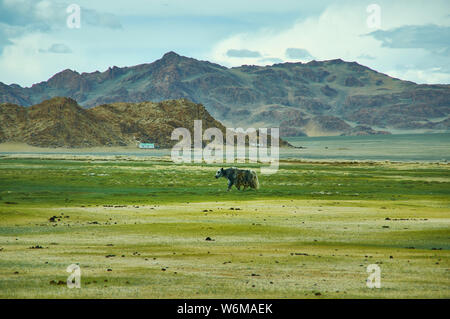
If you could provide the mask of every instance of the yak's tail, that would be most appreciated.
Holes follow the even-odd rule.
[[[251,176],[252,174],[251,181],[251,187],[255,189],[259,189],[259,182],[256,172],[252,171],[251,172]]]

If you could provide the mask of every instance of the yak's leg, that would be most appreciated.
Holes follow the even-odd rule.
[[[233,185],[233,183],[230,179],[228,182],[228,187],[227,191],[231,191],[230,190]]]

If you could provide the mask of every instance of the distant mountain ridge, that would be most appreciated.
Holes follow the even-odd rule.
[[[313,61],[306,63],[282,63],[269,66],[245,66],[229,68],[206,61],[200,61],[169,52],[160,59],[152,63],[120,68],[112,67],[104,72],[80,73],[68,69],[56,74],[47,81],[41,82],[28,88],[0,83],[0,101],[27,106],[33,105],[56,96],[66,96],[74,99],[84,107],[88,108],[107,103],[124,102],[162,101],[169,99],[185,98],[197,103],[202,103],[214,118],[231,127],[280,127],[282,136],[307,135],[336,135],[385,134],[393,130],[397,132],[404,130],[444,131],[450,129],[450,85],[418,85],[412,82],[395,79],[354,62],[346,62],[340,59],[325,61]]]
[[[82,108],[74,99],[65,97],[56,97],[30,107],[25,107],[9,103],[0,103],[0,143],[7,142],[19,142],[40,147],[71,147],[118,146],[135,145],[139,142],[148,142],[155,143],[157,147],[169,148],[179,141],[170,139],[174,128],[185,128],[189,130],[192,144],[194,137],[194,120],[202,120],[202,131],[208,128],[218,128],[226,139],[226,127],[212,117],[203,105],[194,103],[186,99],[170,100],[159,102],[124,103],[123,102],[104,104],[88,109]],[[291,146],[280,138],[279,146]],[[204,146],[211,141],[203,141]],[[263,136],[263,140],[268,138]]]
[[[23,142],[33,146],[48,147],[79,147],[135,145],[139,142],[154,142],[160,147],[171,147],[176,141],[170,140],[172,131],[178,127],[186,127],[192,132],[195,119],[202,120],[203,128],[216,127],[224,131],[225,127],[208,113],[203,106],[184,99],[172,100],[156,103],[149,102],[135,103],[122,103],[106,104],[88,109],[81,108],[74,99],[62,97],[56,97],[28,108],[8,103],[0,104],[0,142]]]

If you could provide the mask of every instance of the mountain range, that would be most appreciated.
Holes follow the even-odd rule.
[[[81,73],[68,69],[56,74],[48,80],[28,87],[22,87],[16,84],[7,85],[0,82],[0,101],[25,106],[30,106],[58,96],[71,98],[87,109],[105,104],[121,102],[125,103],[156,102],[183,98],[204,105],[210,115],[225,125],[231,127],[280,127],[281,136],[300,136],[382,134],[415,131],[446,131],[450,129],[450,85],[421,85],[391,77],[354,62],[346,62],[340,59],[302,63],[281,63],[268,66],[243,66],[229,68],[206,61],[200,61],[170,52],[152,63],[120,68],[115,66],[103,72]]]
[[[188,129],[191,135],[191,143],[193,143],[194,135],[194,120],[202,120],[202,131],[209,128],[218,128],[226,138],[226,128],[209,114],[203,105],[194,103],[185,99],[169,100],[158,102],[150,102],[128,103],[123,102],[104,104],[88,109],[82,108],[74,99],[65,97],[55,97],[29,107],[25,107],[10,103],[0,104],[0,142],[19,142],[40,147],[72,147],[117,146],[135,145],[139,142],[148,142],[155,143],[157,147],[166,148],[173,146],[179,140],[171,140],[171,136],[174,129],[179,127]],[[280,140],[280,146],[290,146],[285,141]],[[268,138],[268,145],[270,145],[270,137],[262,136],[263,140]],[[203,146],[209,143],[209,141],[203,141]]]

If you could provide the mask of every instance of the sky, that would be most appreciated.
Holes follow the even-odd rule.
[[[0,82],[25,86],[47,80],[56,73],[66,69],[86,72],[103,71],[112,66],[121,67],[153,62],[169,51],[201,60],[206,60],[230,67],[242,65],[269,65],[282,62],[303,62],[341,58],[346,61],[354,61],[394,77],[425,84],[450,84],[450,0],[369,1],[291,0],[129,0],[125,1],[97,0],[74,0],[66,1],[36,0],[0,0]]]

